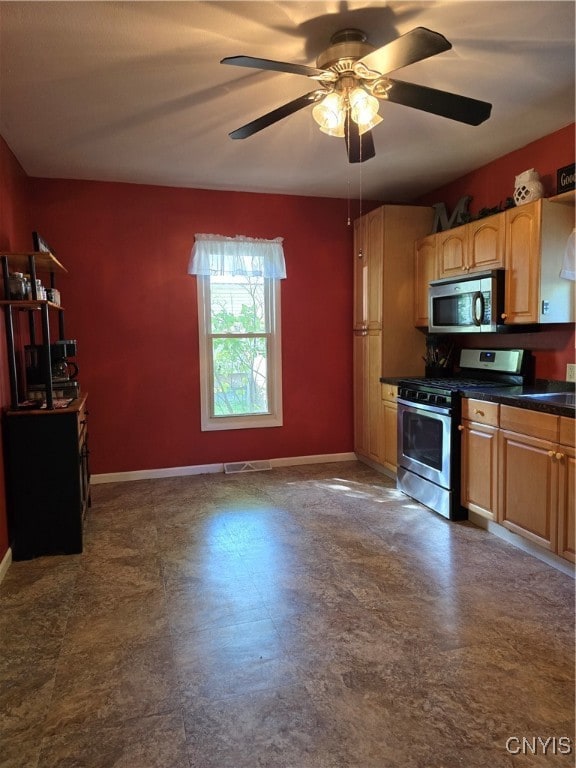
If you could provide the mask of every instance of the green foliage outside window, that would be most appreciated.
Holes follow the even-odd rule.
[[[210,278],[211,335],[213,375],[213,416],[260,414],[269,413],[268,394],[268,331],[266,317],[265,288],[263,278],[231,277]]]

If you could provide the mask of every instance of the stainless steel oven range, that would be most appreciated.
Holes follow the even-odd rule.
[[[460,353],[459,374],[449,378],[415,378],[400,381],[398,393],[398,463],[397,488],[426,506],[451,520],[467,519],[467,511],[460,505],[460,434],[458,427],[460,423],[462,394],[497,387],[517,386],[529,381],[531,358],[529,353],[523,350],[462,349]]]

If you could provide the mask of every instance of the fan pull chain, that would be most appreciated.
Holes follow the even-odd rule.
[[[349,178],[347,181],[347,226],[351,226],[351,197],[350,190],[351,182]]]
[[[362,189],[362,137],[360,134],[359,139],[359,215],[362,216],[362,194],[363,190]]]

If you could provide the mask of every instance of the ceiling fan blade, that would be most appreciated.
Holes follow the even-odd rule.
[[[375,151],[372,133],[370,130],[360,135],[358,125],[351,119],[347,118],[345,121],[345,135],[346,145],[349,163],[360,163],[375,157]]]
[[[283,105],[272,111],[256,119],[233,131],[228,135],[233,139],[244,139],[254,134],[280,120],[318,101],[326,95],[326,90],[315,90]]]
[[[472,125],[478,125],[488,119],[491,113],[492,105],[486,102],[408,82],[393,80],[389,80],[390,87],[382,97],[385,100],[411,107],[467,124]]]
[[[301,75],[326,81],[335,81],[336,75],[330,71],[304,65],[292,63],[282,62],[266,59],[242,55],[223,58],[219,63],[224,64],[260,69],[276,71]]]
[[[448,50],[453,46],[443,35],[423,27],[418,27],[361,58],[354,64],[354,69],[365,67],[369,70],[385,74]]]

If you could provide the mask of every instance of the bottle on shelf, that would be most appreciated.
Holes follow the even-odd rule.
[[[27,298],[27,286],[22,272],[15,272],[10,274],[9,281],[9,298],[15,300],[23,300]]]

